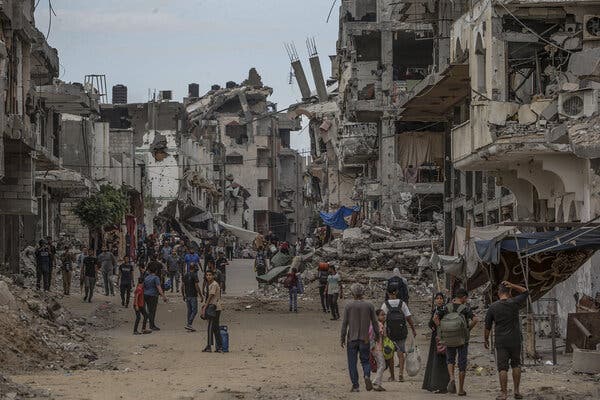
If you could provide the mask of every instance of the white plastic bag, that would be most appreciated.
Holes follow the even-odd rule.
[[[415,345],[413,340],[413,346],[409,350],[406,355],[405,368],[408,376],[412,377],[416,376],[419,372],[421,368],[421,359],[419,347]]]

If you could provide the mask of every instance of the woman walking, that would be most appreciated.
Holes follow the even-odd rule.
[[[437,326],[433,320],[434,316],[443,310],[445,305],[445,300],[444,295],[440,292],[435,295],[433,307],[429,326],[431,330],[431,339],[428,359],[423,382],[422,389],[437,393],[446,393],[449,380],[449,375],[446,361],[445,348],[439,344],[437,332]]]
[[[386,391],[382,386],[383,373],[385,372],[386,363],[383,351],[383,340],[386,334],[385,329],[386,314],[382,309],[378,309],[376,312],[378,323],[379,332],[378,341],[374,341],[376,336],[372,324],[369,328],[369,331],[371,343],[371,354],[375,361],[377,367],[376,376],[373,382],[373,387],[375,391]]]
[[[284,287],[288,289],[289,293],[289,311],[298,313],[297,300],[299,289],[299,280],[297,274],[297,270],[294,266],[287,275],[284,282]]]
[[[334,265],[329,266],[329,275],[327,279],[327,288],[328,300],[332,316],[331,320],[338,320],[340,317],[338,305],[338,301],[340,294],[340,285],[341,278]]]

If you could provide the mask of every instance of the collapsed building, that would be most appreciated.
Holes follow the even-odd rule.
[[[273,90],[263,84],[260,75],[251,68],[248,78],[240,84],[228,82],[224,88],[216,84],[203,96],[190,96],[185,102],[187,128],[181,140],[185,160],[182,165],[185,184],[196,206],[213,214],[219,220],[236,227],[265,234],[271,230],[282,240],[292,241],[298,236],[305,235],[306,214],[302,194],[305,158],[290,148],[290,132],[299,129],[299,121],[277,112],[276,105],[268,100]]]
[[[311,198],[319,210],[334,211],[342,206],[361,205],[363,216],[371,222],[397,228],[405,223],[438,220],[443,212],[443,252],[465,257],[476,239],[493,239],[494,235],[512,237],[512,243],[536,243],[537,252],[517,248],[517,255],[462,261],[469,264],[471,278],[489,267],[497,268],[497,275],[477,275],[477,282],[465,276],[473,287],[490,281],[495,286],[504,271],[521,271],[521,275],[504,275],[523,280],[529,260],[534,274],[524,279],[536,285],[534,298],[553,299],[561,330],[566,328],[567,314],[575,311],[581,298],[596,299],[600,282],[594,237],[599,211],[597,190],[599,65],[600,65],[599,1],[501,0],[501,1],[387,1],[387,0],[342,0],[337,54],[332,57],[331,78],[325,84],[320,77],[317,54],[310,42],[308,47],[316,90],[312,93],[295,48],[288,47],[292,67],[304,100],[289,112],[309,118],[312,162],[305,182],[319,198]],[[500,240],[496,248],[505,253],[510,247]],[[553,244],[569,240],[569,248]]]

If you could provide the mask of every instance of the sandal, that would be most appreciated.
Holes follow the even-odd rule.
[[[507,395],[502,393],[495,397],[497,398],[494,399],[499,400],[507,400]]]
[[[513,394],[514,399],[519,400],[523,399],[523,395],[519,393],[514,393],[514,396]]]
[[[459,391],[458,396],[467,396],[467,393],[464,391],[460,392]]]

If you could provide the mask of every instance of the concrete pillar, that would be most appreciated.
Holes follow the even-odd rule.
[[[294,73],[297,82],[301,92],[302,98],[306,99],[310,98],[310,88],[304,71],[301,62],[297,60],[291,63]]]
[[[391,94],[393,86],[393,32],[388,30],[381,31],[381,62],[383,66],[383,72],[381,78],[382,90],[388,94],[388,97]]]
[[[328,101],[328,96],[324,78],[320,62],[318,55],[315,55],[311,57],[310,56],[309,60],[315,85],[317,91],[318,97],[321,102],[325,102]]]
[[[398,180],[396,169],[396,151],[395,128],[395,121],[388,117],[381,120],[380,131],[379,169],[380,173],[381,195],[382,218],[389,221],[391,217],[391,212],[393,205],[396,200],[396,187]]]

